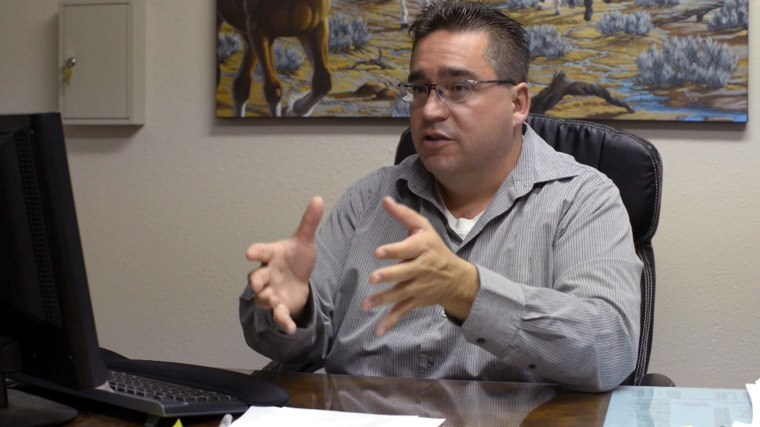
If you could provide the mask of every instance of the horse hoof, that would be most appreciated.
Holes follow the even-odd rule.
[[[270,112],[270,116],[273,117],[282,117],[282,112],[281,108],[282,108],[279,102],[275,103],[277,104],[271,105],[269,106]]]
[[[316,107],[317,103],[318,102],[314,102],[310,107],[303,106],[306,104],[305,98],[309,95],[305,95],[299,99],[295,96],[291,96],[285,111],[285,116],[294,117],[308,117],[312,114]]]
[[[236,108],[235,113],[235,117],[240,118],[245,118],[246,112],[246,107],[247,103],[243,103],[243,104],[237,107]]]

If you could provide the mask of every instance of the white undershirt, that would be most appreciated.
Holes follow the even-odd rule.
[[[480,217],[483,213],[483,210],[477,215],[471,219],[461,218],[455,218],[451,212],[445,207],[444,212],[447,221],[449,226],[463,239],[464,239],[474,226]]]

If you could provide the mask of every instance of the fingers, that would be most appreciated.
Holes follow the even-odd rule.
[[[408,262],[403,262],[376,270],[369,275],[369,284],[376,285],[382,283],[400,283],[414,278],[420,274],[417,268],[415,261],[406,261]]]
[[[377,259],[393,259],[401,261],[406,261],[414,259],[420,256],[424,251],[427,246],[421,232],[407,238],[402,241],[380,246],[376,249],[374,254]]]
[[[271,288],[267,287],[258,292],[255,296],[253,301],[257,307],[265,309],[274,309],[281,301]]]
[[[430,270],[430,258],[425,256],[426,251],[434,255],[436,244],[435,239],[440,239],[428,220],[413,210],[396,202],[390,197],[386,197],[382,200],[385,211],[409,230],[410,237],[400,241],[378,247],[375,252],[375,256],[380,259],[394,259],[402,261],[398,264],[382,268],[375,271],[369,277],[370,284],[376,284],[386,282],[397,283],[392,288],[369,296],[362,303],[363,310],[369,310],[383,305],[394,304],[391,310],[381,321],[375,330],[376,336],[381,336],[396,325],[402,317],[406,315],[415,308],[432,304],[429,298],[419,293],[422,289],[415,283],[419,276]],[[423,257],[429,261],[422,261]]]
[[[324,202],[321,197],[315,196],[310,201],[293,236],[297,240],[303,243],[313,243],[315,239],[317,229],[323,215],[324,209]],[[246,258],[250,261],[257,261],[263,263],[269,263],[276,252],[278,247],[282,245],[282,241],[271,243],[254,243],[246,250]]]
[[[269,268],[265,267],[261,267],[253,271],[249,274],[249,285],[253,292],[257,294],[263,290],[270,280],[270,272]]]
[[[310,201],[303,215],[300,223],[294,235],[294,238],[302,242],[311,243],[315,240],[316,231],[323,214],[324,208],[324,202],[322,198],[318,196],[314,196]]]
[[[378,247],[375,252],[375,256],[380,259],[395,259],[404,261],[416,258],[423,252],[426,246],[426,241],[422,231],[434,231],[428,220],[413,210],[403,205],[396,202],[390,197],[383,198],[383,206],[390,215],[401,223],[409,230],[411,237],[401,241]]]
[[[266,268],[262,268],[252,272],[249,277],[250,286],[256,293],[254,300],[254,304],[260,308],[272,310],[272,316],[274,321],[287,333],[293,335],[296,331],[297,327],[290,315],[290,311],[285,304],[283,304],[272,289],[264,284],[259,284],[259,279],[263,280],[264,276],[269,274]]]
[[[246,250],[246,258],[250,261],[258,261],[262,266],[248,274],[249,286],[255,295],[254,303],[257,307],[272,310],[272,318],[287,334],[295,334],[297,327],[291,315],[300,316],[309,292],[308,279],[314,266],[316,231],[324,211],[324,203],[321,197],[312,197],[292,238],[270,243],[255,243]]]
[[[383,197],[383,206],[390,215],[401,223],[413,234],[419,230],[432,229],[432,227],[427,219],[415,211],[408,207],[398,203],[389,196]]]
[[[375,330],[375,335],[379,337],[385,334],[389,330],[396,326],[400,319],[413,310],[416,306],[414,300],[410,298],[396,304],[393,308],[379,323]]]
[[[415,308],[420,306],[419,302],[412,296],[408,296],[406,291],[408,287],[409,283],[400,283],[392,288],[383,292],[379,292],[364,299],[362,303],[362,308],[366,311],[382,305],[388,304],[397,301],[392,308],[381,320],[378,324],[375,330],[375,334],[378,338],[394,327],[401,319]]]
[[[270,243],[254,243],[247,249],[246,254],[246,258],[250,261],[257,261],[262,263],[266,263],[270,262],[274,252],[274,245]]]
[[[267,286],[269,273],[267,268],[263,268],[252,271],[249,277],[249,284],[256,294],[253,303],[260,308],[272,310],[272,318],[285,332],[291,335],[295,333],[297,328],[296,324],[290,315],[290,311],[285,304],[283,304],[271,287]]]
[[[409,282],[402,282],[386,290],[375,293],[365,298],[362,303],[362,308],[366,311],[380,306],[389,304],[413,297],[407,290],[409,286]]]
[[[290,315],[290,312],[287,307],[283,304],[278,304],[273,310],[272,314],[273,318],[278,325],[288,334],[293,335],[296,331],[297,327]]]

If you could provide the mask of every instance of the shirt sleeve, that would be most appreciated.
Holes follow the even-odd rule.
[[[299,364],[318,363],[319,358],[313,354],[313,345],[316,340],[316,323],[313,297],[310,294],[305,311],[305,317],[297,329],[295,335],[289,335],[277,325],[272,316],[271,310],[256,307],[254,303],[254,296],[250,287],[246,286],[239,299],[239,315],[241,324],[246,342],[252,349],[273,360],[286,364]]]
[[[295,335],[288,335],[273,320],[271,311],[258,308],[253,304],[254,294],[248,287],[242,293],[239,304],[239,316],[246,342],[252,349],[273,360],[288,365],[303,365],[308,364],[321,366],[324,358],[329,349],[330,341],[333,335],[333,316],[335,296],[341,284],[342,261],[367,203],[368,199],[372,197],[376,182],[380,177],[379,173],[374,173],[352,185],[333,208],[325,222],[321,225],[317,235],[317,255],[315,267],[310,277],[310,293],[306,308],[305,317],[298,326]]]
[[[620,384],[635,368],[638,346],[640,322],[640,279],[643,265],[635,253],[627,212],[614,184],[604,181],[598,185],[590,186],[575,199],[560,221],[552,247],[553,270],[552,283],[534,286],[517,283],[478,264],[480,287],[469,316],[461,327],[467,341],[481,347],[513,366],[524,369],[574,389],[589,391],[609,390]]]

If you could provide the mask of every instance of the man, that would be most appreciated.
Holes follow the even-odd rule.
[[[309,363],[324,367],[327,372],[364,375],[544,382],[552,381],[577,390],[604,391],[619,385],[634,369],[638,345],[641,264],[634,251],[627,214],[615,185],[601,173],[551,149],[525,122],[530,105],[527,75],[529,55],[527,37],[520,25],[487,5],[457,1],[430,4],[410,27],[414,45],[407,84],[402,85],[408,95],[413,142],[418,153],[397,166],[380,169],[349,187],[315,237],[324,207],[321,198],[312,199],[293,238],[249,247],[247,257],[262,264],[249,275],[249,285],[240,300],[240,317],[248,345],[279,363]]]

